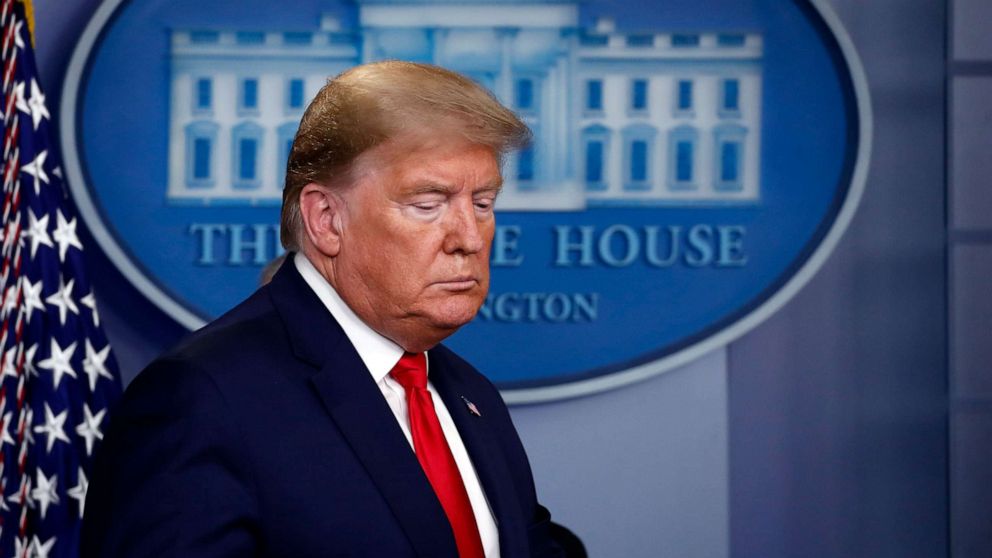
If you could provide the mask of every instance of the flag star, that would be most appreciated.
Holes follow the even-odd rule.
[[[49,235],[48,230],[49,215],[45,214],[40,219],[36,217],[33,211],[28,209],[28,218],[29,222],[28,229],[24,231],[23,236],[29,238],[31,243],[31,257],[34,258],[39,245],[44,245],[54,248],[51,237]]]
[[[28,539],[17,537],[15,540],[15,551],[14,558],[22,558],[27,557],[31,549],[31,544]]]
[[[17,308],[17,294],[15,285],[11,285],[4,293],[2,306],[0,306],[0,317],[5,318],[10,315],[13,310]]]
[[[54,473],[51,478],[46,477],[40,468],[36,470],[36,479],[35,486],[31,492],[32,496],[36,503],[40,505],[40,516],[44,520],[49,506],[53,504],[59,504],[60,500],[57,491],[57,485],[58,475]]]
[[[16,347],[12,347],[3,354],[3,361],[1,366],[0,364],[0,382],[4,378],[8,376],[15,378],[18,378],[18,373],[16,359]]]
[[[98,352],[92,345],[89,339],[85,340],[85,349],[86,355],[83,361],[83,368],[88,377],[91,392],[95,392],[96,385],[100,376],[113,380],[113,376],[107,369],[105,364],[110,352],[110,345],[108,344]]]
[[[83,248],[76,233],[77,220],[74,218],[69,221],[66,220],[60,208],[57,212],[57,225],[52,236],[55,242],[58,243],[59,251],[60,261],[64,262],[66,253],[70,245],[82,251]]]
[[[58,291],[46,298],[46,302],[54,306],[58,307],[60,320],[60,325],[65,325],[66,318],[69,311],[78,315],[79,311],[71,295],[74,285],[75,279],[70,279],[68,283],[64,283],[60,275],[60,287]]]
[[[38,346],[37,344],[33,344],[25,353],[25,357],[23,365],[24,369],[24,373],[27,378],[32,376],[37,377],[40,375],[34,363],[34,359]]]
[[[49,184],[49,178],[44,168],[48,153],[47,149],[39,152],[36,158],[26,165],[21,166],[21,171],[29,174],[34,177],[34,188],[36,196],[40,194],[40,183]]]
[[[61,348],[56,340],[52,338],[51,345],[50,357],[39,362],[38,367],[53,371],[53,379],[54,389],[58,389],[63,375],[68,375],[77,379],[76,373],[73,369],[70,361],[76,348],[77,342],[74,342],[64,349]]]
[[[24,23],[24,20],[18,19],[15,24],[15,43],[16,47],[22,50],[26,47],[22,36],[22,31]]]
[[[55,545],[57,537],[53,537],[42,543],[38,536],[34,534],[31,546],[31,553],[29,558],[48,558],[53,546]],[[44,513],[42,513],[42,517],[44,520]],[[57,502],[57,496],[56,498],[56,504]]]
[[[60,440],[67,443],[71,443],[64,430],[64,424],[68,416],[67,410],[57,415],[54,414],[46,401],[45,406],[45,424],[34,426],[34,433],[47,434],[47,452],[50,453],[54,446],[56,441]],[[100,434],[101,439],[103,434]]]
[[[88,456],[92,454],[93,446],[96,440],[103,440],[103,434],[100,429],[100,425],[106,413],[106,409],[102,409],[94,416],[85,402],[83,405],[84,417],[84,421],[77,426],[76,431],[78,435],[84,439]]]
[[[95,297],[92,291],[87,295],[79,300],[86,307],[90,308],[92,314],[94,325],[99,328],[100,324],[100,320],[99,315],[97,309]]]
[[[29,324],[35,309],[45,312],[45,307],[41,300],[41,294],[43,286],[43,281],[39,279],[36,283],[33,283],[24,275],[23,294],[23,304],[22,308],[25,313],[25,319]]]
[[[25,100],[24,92],[26,83],[22,81],[23,82],[16,82],[13,89],[13,93],[15,100],[17,109],[25,113],[30,114],[30,108]]]
[[[75,487],[71,488],[67,491],[68,496],[78,501],[80,519],[84,516],[84,507],[86,495],[88,488],[88,481],[81,466],[78,470],[78,483]]]
[[[42,119],[50,119],[50,115],[45,104],[46,99],[44,94],[36,81],[33,77],[31,83],[31,97],[28,101],[34,129],[37,130],[38,126]]]
[[[9,427],[12,421],[13,411],[9,411],[5,413],[0,421],[0,430],[2,430],[2,438],[0,438],[0,448],[2,448],[4,444],[17,445],[10,433]]]

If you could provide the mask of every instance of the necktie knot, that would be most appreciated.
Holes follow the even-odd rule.
[[[424,390],[427,386],[426,356],[422,353],[412,353],[406,352],[392,369],[390,373],[393,377],[406,390],[415,389]]]

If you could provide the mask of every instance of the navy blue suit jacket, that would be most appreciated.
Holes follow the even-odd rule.
[[[456,557],[457,553],[451,530],[441,507],[382,394],[343,331],[295,269],[291,256],[269,285],[150,365],[131,383],[112,420],[91,477],[82,536],[83,557],[220,557],[279,556]],[[449,409],[475,467],[498,524],[503,557],[556,556],[558,551],[548,534],[548,512],[537,503],[530,467],[504,404],[492,384],[452,352],[441,346],[429,351],[431,381]],[[476,404],[482,417],[469,413],[462,396]]]

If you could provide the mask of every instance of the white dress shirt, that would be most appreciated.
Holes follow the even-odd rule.
[[[403,349],[371,328],[358,317],[304,255],[296,253],[294,263],[301,275],[342,328],[378,386],[412,448],[413,443],[404,388],[389,374],[404,353]],[[429,380],[428,386],[440,424],[465,486],[477,522],[484,551],[487,558],[500,558],[497,527],[476,472],[449,412]],[[430,363],[428,358],[428,381]]]

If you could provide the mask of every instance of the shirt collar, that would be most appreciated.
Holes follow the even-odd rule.
[[[300,274],[341,327],[371,374],[374,381],[378,384],[387,376],[405,351],[394,342],[378,333],[362,321],[344,301],[331,285],[302,253],[296,253],[293,262]]]

